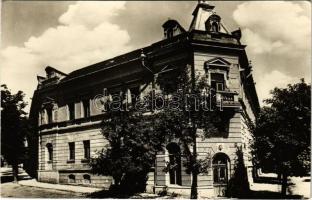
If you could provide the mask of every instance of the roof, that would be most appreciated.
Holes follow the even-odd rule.
[[[46,72],[48,73],[52,71],[56,72],[62,75],[67,76],[67,74],[56,69],[50,66],[47,66],[45,69]]]
[[[117,65],[136,59],[136,60],[140,58],[142,49],[138,49],[131,52],[109,59],[102,61],[98,63],[93,64],[71,72],[72,73],[69,73],[67,77],[63,79],[62,80],[61,82],[69,81],[69,80],[83,76],[86,76],[87,74],[94,73],[107,69],[108,69]],[[143,51],[147,49],[145,48],[147,47],[143,48]]]
[[[169,19],[161,26],[165,29],[167,29],[167,28],[175,26],[175,25],[179,27],[179,28],[182,32],[186,32],[186,30],[178,23],[179,22],[173,19]]]

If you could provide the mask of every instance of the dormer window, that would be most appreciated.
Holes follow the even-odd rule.
[[[173,28],[170,28],[166,30],[165,34],[165,38],[172,38],[173,36]]]
[[[186,32],[184,28],[175,20],[171,19],[170,19],[166,21],[162,26],[164,30],[164,35],[165,39],[169,39],[173,37],[182,33]]]
[[[42,106],[41,110],[39,114],[39,124],[41,125],[46,124],[50,124],[57,121],[57,104],[53,102],[46,102],[42,104]],[[47,98],[50,99],[52,98]]]
[[[215,14],[212,14],[207,20],[205,23],[206,32],[207,31],[212,33],[216,33],[220,32],[220,25],[221,17]]]
[[[214,32],[219,32],[219,28],[217,23],[215,22],[213,22],[211,28],[212,26],[211,31]]]

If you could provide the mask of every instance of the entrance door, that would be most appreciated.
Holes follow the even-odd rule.
[[[224,197],[228,182],[228,171],[230,163],[227,155],[223,153],[219,153],[215,155],[213,159],[213,183],[215,194],[216,196],[220,197]]]

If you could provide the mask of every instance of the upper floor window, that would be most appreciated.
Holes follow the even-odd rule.
[[[139,100],[140,96],[140,87],[138,86],[139,87],[134,87],[130,89],[131,95],[131,101],[132,105],[135,105],[137,101],[138,98]]]
[[[224,59],[219,57],[217,57],[205,62],[204,68],[206,72],[206,77],[207,75],[208,80],[210,80],[210,86],[217,91],[225,91],[228,85],[228,81],[229,71],[231,63],[230,63]]]
[[[50,143],[49,142],[46,146],[48,153],[48,161],[52,161],[53,159],[53,145]]]
[[[84,158],[86,159],[90,159],[90,140],[85,140],[84,142],[83,140],[84,152]]]
[[[68,105],[69,115],[69,120],[71,120],[75,119],[75,103],[71,103]]]
[[[75,160],[75,143],[74,142],[70,142],[69,144],[68,142],[69,148],[69,160]]]
[[[84,116],[85,118],[90,117],[90,103],[89,99],[85,100],[82,101],[83,107]]]
[[[217,91],[224,91],[225,80],[224,79],[224,74],[218,73],[211,73],[210,76],[210,80],[211,88],[215,89]]]
[[[49,124],[53,122],[52,108],[53,107],[47,107],[46,112],[47,110],[47,119]]]

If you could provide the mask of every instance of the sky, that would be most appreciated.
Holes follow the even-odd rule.
[[[192,20],[192,13],[198,1],[158,1],[154,2],[142,1],[91,2],[61,1],[2,1],[1,10],[1,37],[0,60],[0,78],[1,84],[7,84],[13,93],[21,89],[26,95],[25,99],[30,105],[32,96],[37,84],[36,75],[45,75],[44,68],[49,65],[66,73],[147,45],[161,40],[163,36],[162,25],[168,18],[175,19],[187,30]],[[306,1],[209,1],[210,4],[215,6],[216,13],[221,16],[223,23],[231,32],[240,27],[242,31],[242,43],[247,45],[246,49],[248,57],[252,62],[257,93],[261,104],[262,100],[270,97],[270,90],[276,87],[285,87],[289,83],[299,82],[300,78],[305,78],[306,82],[311,82],[311,3]]]

